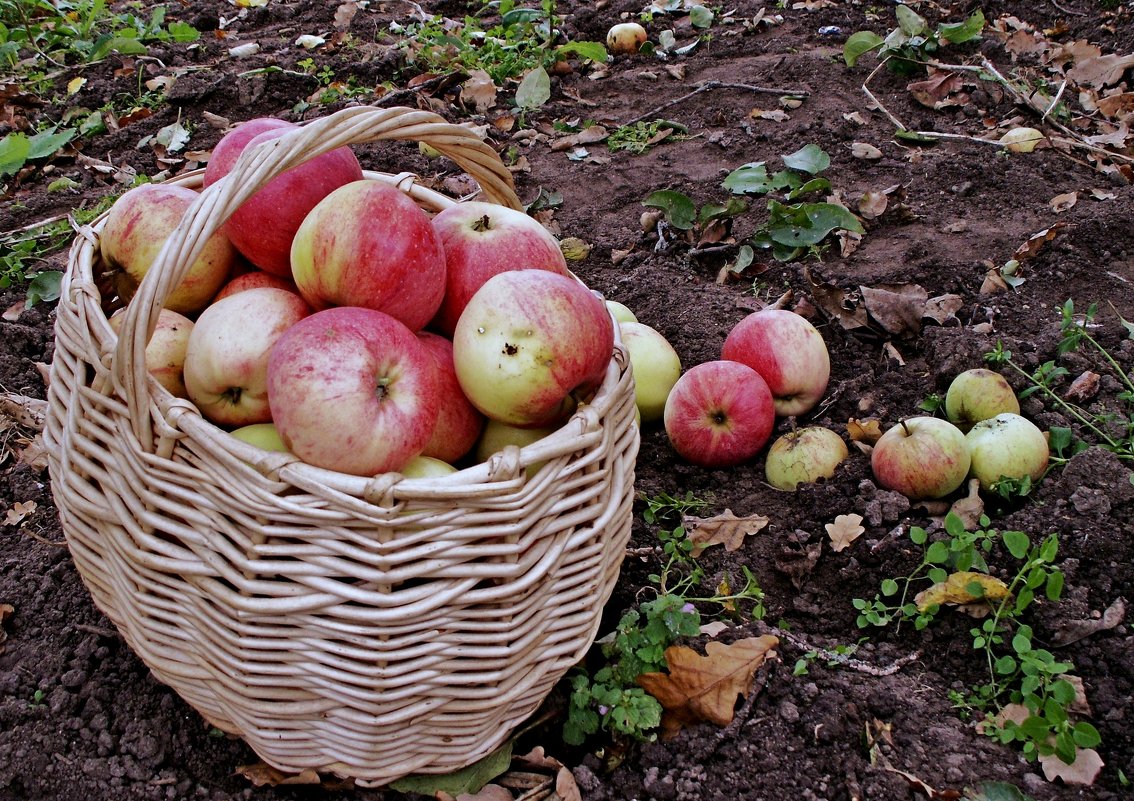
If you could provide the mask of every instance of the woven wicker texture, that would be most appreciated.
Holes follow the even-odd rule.
[[[510,447],[484,463],[441,478],[404,480],[396,474],[363,478],[316,469],[287,454],[269,453],[245,444],[204,420],[193,405],[168,394],[146,373],[142,356],[161,305],[209,236],[239,204],[275,174],[334,147],[389,138],[427,141],[471,174],[493,201],[518,207],[509,175],[493,151],[467,130],[428,113],[405,109],[353,108],[316,121],[243,154],[230,176],[204,191],[187,213],[130,303],[120,340],[109,329],[99,292],[98,221],[75,238],[59,304],[47,430],[52,488],[74,560],[94,599],[153,673],[222,730],[242,736],[265,761],[287,772],[313,768],[378,786],[410,773],[454,771],[501,744],[590,646],[617,574],[630,528],[634,461],[638,444],[628,357],[619,342],[600,390],[559,431],[524,449]],[[437,210],[455,201],[414,185],[412,177],[367,173],[367,179],[394,182],[426,209]],[[201,171],[176,180],[198,189]]]

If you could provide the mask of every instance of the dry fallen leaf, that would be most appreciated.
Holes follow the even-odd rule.
[[[1069,765],[1054,754],[1038,756],[1046,778],[1051,782],[1060,779],[1066,784],[1088,786],[1093,784],[1105,763],[1094,749],[1079,749],[1076,753],[1076,757],[1073,763]]]
[[[297,774],[287,774],[263,762],[239,766],[234,775],[241,775],[251,781],[255,787],[287,785],[305,785],[322,784],[317,772],[312,769],[307,769]]]
[[[1055,196],[1049,201],[1049,205],[1052,211],[1056,213],[1060,213],[1068,210],[1074,206],[1078,200],[1078,192],[1074,192],[1063,193]]]
[[[714,621],[707,624],[703,624],[700,628],[701,633],[711,638],[715,638],[722,632],[727,630],[731,627],[722,621]]]
[[[960,105],[963,101],[961,96],[951,97],[963,89],[963,80],[958,73],[945,71],[936,73],[926,80],[908,83],[907,87],[917,102],[930,108],[939,109],[948,106]]]
[[[903,336],[916,335],[920,330],[929,294],[918,284],[882,284],[873,287],[859,286],[866,309],[885,331],[894,336]]]
[[[14,613],[14,607],[6,602],[0,605],[0,653],[3,653],[3,644],[7,637],[7,632],[4,628],[4,625],[7,621]]]
[[[605,127],[598,125],[592,125],[577,133],[559,138],[551,142],[550,149],[555,152],[560,152],[570,150],[578,146],[604,141],[608,136],[608,132]]]
[[[494,784],[487,784],[474,794],[466,793],[462,793],[456,796],[456,801],[512,801],[513,797],[512,793],[503,786]]]
[[[768,525],[769,518],[758,515],[738,517],[728,508],[722,514],[708,518],[701,518],[693,516],[685,516],[684,521],[687,536],[694,546],[691,556],[698,557],[707,548],[713,545],[724,544],[726,552],[739,550],[747,536],[757,533]]]
[[[858,212],[866,219],[871,220],[876,219],[884,213],[889,203],[889,199],[886,193],[869,190],[863,194],[858,203]]]
[[[1066,76],[1069,81],[1081,86],[1085,85],[1100,89],[1118,82],[1127,68],[1134,66],[1134,54],[1129,54],[1122,56],[1115,54],[1107,54],[1076,60],[1073,68],[1067,72]]]
[[[785,548],[774,558],[774,566],[776,570],[787,575],[795,588],[799,591],[813,571],[822,551],[822,542],[816,542],[802,547]]]
[[[973,604],[982,604],[1003,599],[1008,596],[1008,589],[1004,582],[987,574],[968,571],[961,571],[950,574],[945,581],[935,584],[917,595],[914,600],[920,613],[933,606],[947,605],[962,606]]]
[[[7,510],[4,521],[4,525],[17,525],[36,510],[38,506],[36,502],[31,500],[23,502],[16,502]]]
[[[755,672],[767,659],[772,658],[779,639],[771,635],[763,635],[757,638],[746,638],[727,645],[714,641],[707,643],[704,657],[686,646],[671,646],[664,651],[669,673],[646,673],[637,678],[638,683],[664,707],[662,726],[666,734],[671,736],[684,726],[704,720],[723,727],[732,721],[738,696],[749,696]]]
[[[968,495],[954,502],[950,508],[950,513],[956,514],[964,523],[966,532],[978,530],[980,518],[984,513],[984,504],[979,492],[979,479],[973,478],[968,481]]]
[[[946,325],[957,320],[955,315],[964,305],[964,301],[961,296],[954,294],[944,294],[927,300],[923,316],[924,319],[932,319],[940,325]]]
[[[22,314],[26,310],[27,305],[25,300],[20,300],[12,305],[0,315],[4,320],[11,322],[17,321]]]
[[[880,149],[868,143],[858,142],[853,142],[851,151],[853,157],[861,159],[872,160],[876,160],[882,158],[883,154]]]
[[[878,441],[882,434],[880,421],[877,419],[863,419],[851,418],[848,422],[846,428],[849,438],[855,442],[864,442],[872,445]]]
[[[810,285],[815,303],[824,313],[838,321],[846,331],[869,327],[869,317],[865,308],[853,302],[847,291],[834,285],[823,282],[813,277],[809,267],[804,267],[804,273]]]
[[[1082,403],[1094,397],[1098,391],[1101,376],[1095,372],[1087,370],[1080,374],[1072,383],[1064,395],[1065,399],[1078,403]]]
[[[1077,620],[1069,620],[1061,622],[1053,638],[1054,645],[1062,647],[1083,639],[1098,632],[1115,628],[1125,620],[1125,603],[1122,598],[1118,598],[1106,609],[1100,618],[1092,618]]]
[[[555,791],[557,796],[563,801],[582,801],[582,796],[579,788],[570,769],[564,766],[559,769],[556,776]]]
[[[783,122],[790,119],[790,115],[782,109],[775,109],[767,110],[758,108],[754,108],[749,113],[749,117],[755,119],[765,119],[779,122]]]
[[[1013,255],[1014,259],[1021,262],[1034,258],[1043,248],[1057,236],[1060,230],[1066,227],[1066,223],[1057,223],[1047,228],[1042,230],[1033,235],[1024,243],[1017,248]]]
[[[478,113],[484,113],[496,104],[497,88],[491,76],[485,70],[475,70],[470,73],[469,78],[461,84],[460,100],[465,106],[473,108]]]
[[[864,533],[865,529],[862,525],[863,517],[857,514],[838,515],[833,523],[825,524],[825,528],[832,543],[831,547],[834,552],[841,552]]]

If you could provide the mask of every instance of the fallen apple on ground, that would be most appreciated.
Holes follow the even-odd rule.
[[[814,483],[820,479],[833,477],[836,468],[849,456],[846,444],[839,435],[829,429],[817,426],[809,426],[792,431],[776,439],[770,447],[765,459],[765,475],[770,485],[783,490],[794,490],[802,483]]]
[[[1005,412],[975,424],[966,436],[971,458],[970,474],[979,480],[982,489],[989,490],[1002,479],[1023,480],[1026,476],[1033,482],[1039,480],[1045,473],[1050,457],[1049,445],[1042,431],[1028,419],[1017,414]]]
[[[804,414],[816,405],[826,390],[830,373],[829,354],[822,336],[808,320],[793,312],[781,309],[767,309],[752,313],[737,323],[727,336],[722,349],[721,358],[742,363],[757,371],[766,382],[775,400],[776,415],[793,416]]]
[[[956,490],[964,481],[968,474],[970,466],[969,448],[963,433],[949,421],[929,416],[918,416],[903,420],[886,431],[875,444],[871,456],[872,471],[879,485],[886,489],[898,492],[913,500],[941,498]]]
[[[626,305],[609,299],[605,301],[607,306],[616,322],[639,322],[636,316]]]
[[[721,360],[699,364],[682,375],[670,392],[664,408],[663,420],[666,432],[675,450],[686,460],[705,467],[728,467],[747,461],[757,454],[769,440],[775,421],[775,412],[772,395],[765,381],[755,370],[738,362]]]
[[[667,397],[681,375],[682,367],[678,354],[662,334],[645,324],[634,322],[619,323],[622,340],[629,353],[635,385],[635,402],[642,421],[651,422],[662,418]]]
[[[1018,414],[1020,410],[1018,399],[1008,382],[1000,373],[984,368],[974,368],[958,374],[949,385],[945,400],[945,411],[948,419],[966,432],[976,423],[1006,412]]]

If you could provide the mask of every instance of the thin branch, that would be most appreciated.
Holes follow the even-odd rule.
[[[701,93],[716,89],[735,89],[753,92],[805,98],[810,96],[810,92],[806,90],[765,87],[739,83],[724,82],[716,80],[709,80],[698,85],[695,89],[648,112],[625,122],[621,125],[632,125],[652,117]]]
[[[889,61],[890,56],[880,62],[864,81],[861,87],[863,92],[874,105],[877,108],[882,111],[892,124],[900,130],[908,130],[908,128],[886,108],[884,104],[869,90],[868,85],[875,76]]]
[[[841,654],[812,644],[798,635],[775,627],[769,627],[770,632],[786,640],[806,653],[814,652],[818,658],[847,667],[859,672],[878,677],[892,675],[921,657],[921,650],[916,650],[899,658],[887,665],[879,666],[853,658],[848,654]]]
[[[371,105],[376,106],[383,105],[394,100],[399,100],[404,97],[415,95],[421,91],[434,88],[453,78],[456,73],[446,73],[424,81],[413,87],[396,90],[372,101]]]
[[[1061,83],[1060,87],[1055,96],[1041,117],[1041,122],[1047,122],[1048,117],[1058,104],[1067,86],[1067,81],[1065,78]]]

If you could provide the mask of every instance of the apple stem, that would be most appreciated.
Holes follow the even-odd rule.
[[[481,232],[490,230],[492,226],[488,215],[484,215],[472,224],[472,228],[474,231]]]
[[[908,436],[910,435],[910,431],[907,424],[905,419],[900,419],[899,423],[902,427],[906,435]]]

